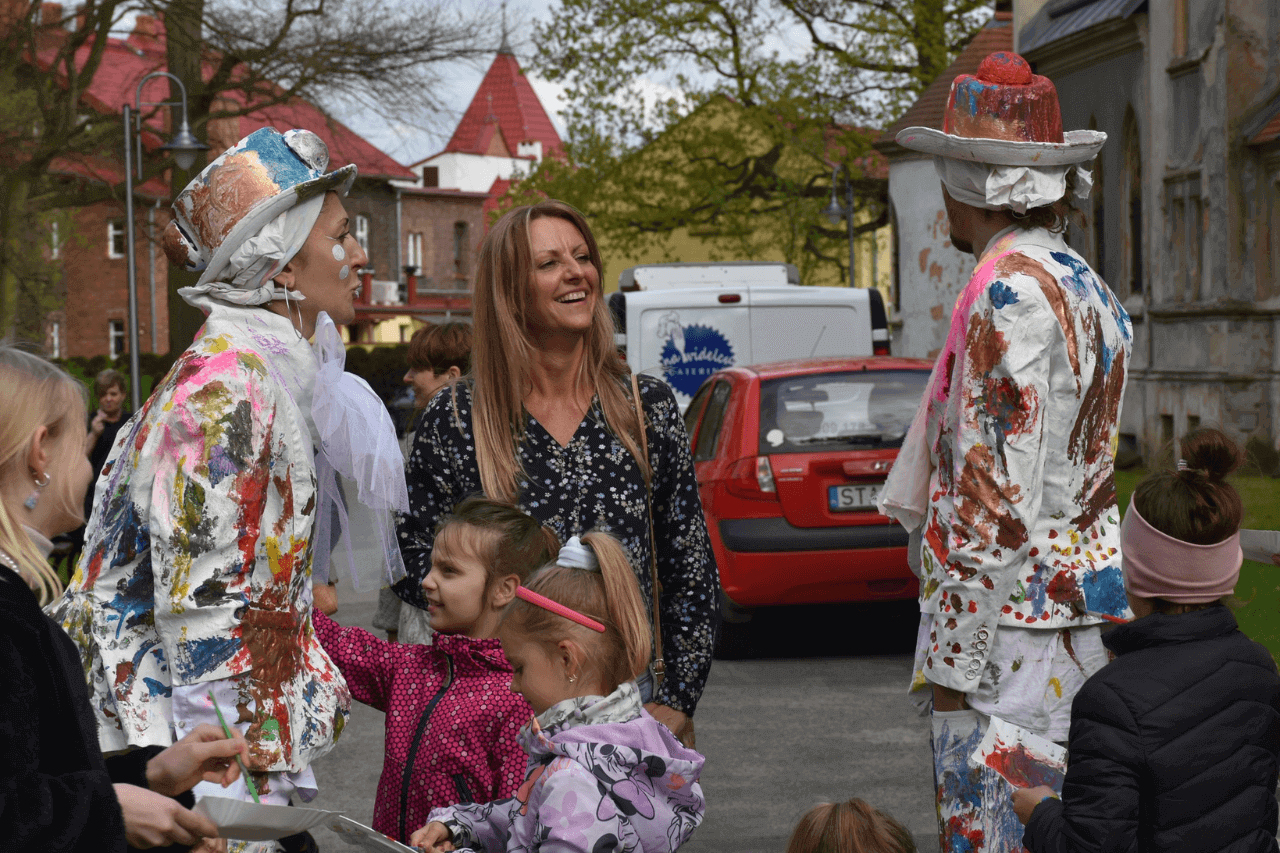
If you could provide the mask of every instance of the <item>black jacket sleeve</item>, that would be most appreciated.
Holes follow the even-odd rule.
[[[1117,853],[1137,850],[1140,807],[1140,769],[1144,764],[1138,726],[1131,711],[1110,687],[1095,678],[1085,683],[1073,701],[1072,720],[1069,742],[1069,765],[1061,801],[1051,799],[1036,806],[1024,831],[1023,844],[1033,853]]]
[[[94,731],[89,708],[83,688],[78,693],[70,679],[81,677],[79,671],[62,666],[64,656],[49,644],[59,639],[20,618],[0,621],[0,690],[6,700],[0,704],[0,838],[6,851],[115,851],[124,849],[123,820],[112,784],[95,741],[84,736]]]

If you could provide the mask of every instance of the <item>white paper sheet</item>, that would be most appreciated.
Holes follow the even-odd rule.
[[[229,839],[258,841],[277,839],[302,832],[319,825],[339,814],[333,811],[256,803],[230,798],[205,796],[196,803],[194,810],[205,814],[219,829],[221,835]]]
[[[993,716],[984,737],[970,759],[970,763],[975,766],[985,765],[993,769],[1015,787],[1024,788],[1046,785],[1061,794],[1066,768],[1066,750],[1058,744],[999,718]]]
[[[337,815],[325,825],[352,848],[379,853],[390,850],[394,853],[418,853],[418,849],[406,846],[373,829],[341,815]]]
[[[1274,565],[1273,555],[1280,554],[1280,531],[1264,530],[1240,529],[1240,546],[1246,559],[1255,561],[1269,565]]]

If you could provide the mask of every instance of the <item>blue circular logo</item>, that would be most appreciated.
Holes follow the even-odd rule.
[[[714,372],[734,364],[734,354],[732,346],[723,334],[714,328],[696,324],[682,327],[667,340],[661,352],[661,361],[664,379],[678,391],[691,397],[706,379]]]

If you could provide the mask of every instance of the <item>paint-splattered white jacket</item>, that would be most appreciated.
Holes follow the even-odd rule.
[[[224,707],[230,722],[247,720],[253,770],[300,771],[331,748],[347,717],[351,696],[341,675],[322,648],[311,626],[311,564],[316,485],[310,403],[317,363],[308,343],[297,336],[288,320],[261,308],[239,308],[218,304],[192,346],[181,355],[156,392],[119,435],[98,482],[83,556],[57,612],[82,650],[103,751],[173,742],[172,724],[184,735],[184,716],[195,712],[176,696],[203,698],[210,687],[240,707]]]
[[[941,353],[937,379],[926,401],[927,435],[933,469],[922,546],[921,610],[936,617],[924,674],[932,682],[963,691],[975,690],[998,624],[1050,629],[1099,623],[1084,612],[1122,614],[1126,609],[1119,555],[1119,523],[1114,480],[1114,457],[1131,340],[1130,318],[1105,284],[1061,238],[1045,230],[1014,229],[989,244],[956,307],[948,343]]]

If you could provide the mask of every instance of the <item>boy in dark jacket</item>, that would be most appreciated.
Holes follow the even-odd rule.
[[[1277,778],[1280,768],[1280,678],[1269,652],[1243,635],[1223,599],[1233,593],[1242,560],[1238,532],[1243,510],[1239,494],[1224,479],[1240,462],[1240,450],[1219,431],[1209,429],[1188,435],[1176,470],[1155,473],[1139,484],[1122,526],[1122,557],[1127,593],[1136,619],[1103,637],[1116,659],[1087,681],[1074,699],[1069,744],[1069,765],[1061,801],[1046,787],[1015,791],[1014,807],[1026,827],[1023,842],[1032,853],[1088,851],[1240,851],[1277,851]]]

